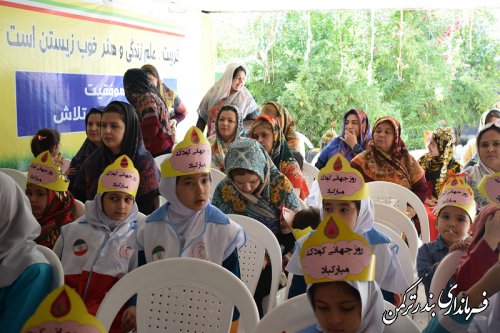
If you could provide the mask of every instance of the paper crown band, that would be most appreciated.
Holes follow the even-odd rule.
[[[126,155],[122,155],[116,159],[113,163],[106,167],[99,179],[97,193],[114,192],[118,191],[127,193],[135,197],[140,183],[140,176],[138,171],[134,166],[133,161]]]
[[[98,333],[104,333],[106,332],[102,324],[93,316],[89,314],[84,303],[78,294],[70,287],[64,285],[50,292],[40,304],[35,312],[25,324],[21,330],[22,333],[37,332],[75,332]]]
[[[475,203],[473,191],[469,185],[465,181],[465,175],[460,174],[458,175],[450,175],[449,178],[443,186],[439,198],[438,197],[437,210],[438,214],[441,209],[447,206],[454,206],[462,209],[467,212],[472,222],[473,222],[476,215],[476,203]]]
[[[37,185],[53,191],[68,191],[69,182],[65,175],[62,174],[59,166],[53,162],[50,152],[48,150],[41,153],[31,161],[28,171],[27,179],[27,183],[29,183]]]
[[[368,243],[362,236],[355,233],[349,228],[347,224],[338,217],[333,215],[328,215],[322,221],[315,232],[305,241],[301,249],[300,256],[300,260],[306,283],[308,284],[338,281],[373,281],[375,278],[375,258]]]
[[[495,173],[488,176],[484,176],[478,186],[478,190],[489,202],[494,204],[496,207],[500,208],[500,171]]]
[[[209,173],[211,166],[211,147],[208,141],[201,131],[197,127],[193,126],[187,132],[182,142],[176,145],[170,157],[161,164],[161,176],[165,178],[189,175],[197,173]]]
[[[330,158],[324,168],[321,169],[318,175],[318,181],[323,199],[338,200],[363,200],[369,198],[369,191],[368,187],[365,183],[363,177],[359,171],[351,167],[349,163],[345,157],[339,153],[337,153]]]

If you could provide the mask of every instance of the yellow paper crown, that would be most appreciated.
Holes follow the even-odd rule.
[[[294,236],[296,240],[300,239],[303,236],[310,233],[313,229],[309,226],[307,228],[303,229],[298,229],[294,228],[293,224],[293,220],[296,213],[292,211],[285,207],[282,207],[282,213],[284,221],[286,222],[291,229]]]
[[[51,292],[42,302],[39,306],[36,311],[24,325],[21,331],[22,333],[37,332],[75,332],[98,333],[105,333],[106,331],[100,322],[93,316],[89,314],[84,303],[78,294],[70,287],[64,285]]]
[[[202,132],[197,127],[193,126],[187,131],[183,141],[176,145],[170,157],[163,162],[161,166],[161,177],[166,178],[189,175],[199,173],[209,173],[211,165],[211,147],[208,141]]]
[[[65,175],[61,174],[59,166],[53,162],[50,152],[48,150],[41,153],[31,161],[28,172],[27,179],[27,183],[29,183],[37,185],[53,191],[68,191],[69,182]]]
[[[134,166],[133,161],[126,155],[122,155],[116,159],[113,163],[106,167],[99,179],[97,193],[114,192],[118,191],[127,193],[135,197],[139,186],[140,178],[139,172]]]
[[[363,200],[369,198],[369,191],[368,187],[365,183],[363,177],[359,171],[351,167],[349,163],[345,157],[339,153],[337,153],[330,158],[324,168],[321,169],[318,175],[318,181],[323,199],[330,200]]]
[[[495,173],[488,176],[484,176],[478,186],[478,191],[491,203],[495,205],[500,208],[500,172]]]
[[[438,215],[441,209],[447,206],[454,206],[462,209],[467,212],[472,222],[473,222],[476,215],[476,203],[474,199],[473,191],[469,185],[465,182],[464,175],[451,175],[450,177],[443,186],[440,195],[438,199],[437,208]]]
[[[332,214],[325,217],[316,230],[304,243],[300,252],[300,260],[306,283],[308,284],[337,281],[373,281],[375,278],[375,256],[372,252],[369,244],[361,235],[354,233],[342,219]]]

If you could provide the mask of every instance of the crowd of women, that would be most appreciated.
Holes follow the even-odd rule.
[[[494,109],[484,113],[468,162],[460,163],[454,159],[455,134],[451,128],[435,128],[427,143],[429,152],[416,161],[403,142],[400,122],[389,115],[376,119],[371,128],[368,113],[358,109],[348,110],[343,117],[341,135],[331,139],[320,152],[315,165],[321,171],[310,189],[302,173],[304,158],[299,152],[300,142],[292,116],[284,106],[272,100],[259,107],[245,85],[247,70],[241,63],[229,64],[223,75],[204,96],[199,106],[197,127],[190,128],[182,140],[176,137],[176,125],[185,118],[187,110],[175,91],[163,84],[156,69],[150,65],[128,70],[123,79],[127,102],[114,101],[103,107],[91,108],[85,119],[87,138],[72,160],[60,156],[60,134],[52,129],[41,129],[32,138],[31,147],[34,157],[29,169],[25,193],[0,172],[0,204],[4,212],[0,218],[0,327],[17,333],[49,290],[51,271],[35,244],[52,247],[63,263],[66,282],[82,296],[90,312],[95,314],[105,294],[119,278],[138,266],[169,257],[194,257],[215,262],[240,276],[238,251],[245,242],[245,231],[225,215],[230,214],[246,215],[262,223],[274,233],[282,249],[283,275],[293,273],[289,297],[307,292],[319,323],[303,332],[327,332],[343,329],[347,332],[382,332],[383,299],[398,305],[401,296],[413,281],[407,281],[396,254],[397,248],[388,237],[374,227],[374,205],[365,183],[376,181],[393,182],[413,192],[427,208],[432,242],[419,248],[417,270],[427,290],[434,272],[444,256],[453,250],[466,250],[454,278],[458,286],[455,290],[476,300],[478,287],[497,292],[491,281],[497,276],[500,239],[500,200],[483,188],[485,179],[500,177],[500,112]],[[358,275],[335,279],[312,279],[301,253],[320,232],[296,233],[296,227],[325,230],[326,242],[339,241],[328,231],[332,223],[346,225],[352,237],[363,240],[376,257],[374,275]],[[254,297],[261,316],[265,315],[261,302],[271,288],[271,265],[266,254]],[[135,301],[131,299],[114,322],[112,332],[129,331],[135,327]],[[464,333],[473,321],[455,317],[452,325],[438,315],[427,327],[427,332],[446,332],[461,326]],[[490,320],[482,325],[480,332],[491,332],[500,325],[500,303],[490,299]],[[211,168],[221,170],[226,176],[219,184],[211,184]],[[404,211],[420,231],[420,222],[412,206]],[[85,203],[85,215],[76,216],[76,200]],[[158,170],[154,157],[169,154]],[[357,185],[351,188],[339,180],[347,176]],[[233,329],[237,328],[238,312],[233,315]],[[159,195],[168,201],[159,207]],[[211,186],[215,190],[211,202],[209,196]],[[291,221],[284,212],[295,214]],[[324,264],[334,265],[323,257]]]

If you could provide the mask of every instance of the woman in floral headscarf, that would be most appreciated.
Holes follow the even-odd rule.
[[[297,191],[300,198],[305,199],[309,194],[309,190],[299,165],[287,143],[283,138],[283,133],[277,121],[269,116],[260,116],[254,122],[250,130],[250,137],[258,141],[269,155],[271,157],[274,164],[280,172],[284,174],[292,184]]]
[[[430,233],[431,241],[437,238],[438,234],[435,221],[436,217],[432,211],[433,207],[435,207],[442,187],[446,181],[448,172],[455,174],[460,173],[461,169],[460,165],[453,157],[453,151],[455,143],[455,136],[452,128],[437,128],[432,134],[428,146],[428,152],[419,159],[419,163],[424,170],[428,188],[427,195],[424,203],[426,208],[429,219]]]
[[[322,169],[333,155],[340,153],[350,162],[354,157],[365,149],[372,137],[367,114],[363,110],[351,109],[344,115],[341,136],[339,136],[330,141],[326,147],[322,150],[315,165],[318,169]]]
[[[285,107],[278,103],[270,101],[265,103],[262,107],[261,111],[261,115],[265,115],[270,116],[275,119],[278,123],[282,131],[284,137],[289,147],[293,150],[299,152],[300,150],[300,145],[299,138],[295,132],[295,123],[290,113]]]
[[[226,105],[221,107],[217,115],[215,125],[215,134],[209,137],[208,140],[211,146],[212,152],[212,166],[225,173],[224,161],[229,145],[233,142],[240,139],[240,136],[243,130],[243,118],[238,108],[232,105]]]

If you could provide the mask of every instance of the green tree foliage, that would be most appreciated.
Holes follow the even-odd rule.
[[[457,10],[435,11],[396,10],[372,11],[357,11],[265,13],[248,15],[236,34],[227,25],[238,25],[238,15],[217,14],[226,19],[224,28],[217,28],[218,60],[221,64],[240,59],[250,68],[247,86],[259,104],[272,99],[284,105],[293,115],[299,130],[314,142],[318,142],[321,136],[329,127],[332,120],[336,120],[339,132],[343,114],[352,107],[368,111],[371,124],[382,115],[392,115],[401,121],[405,141],[411,149],[423,148],[423,131],[446,125],[460,129],[464,123],[475,127],[481,113],[497,102],[499,75],[497,69],[499,50],[494,13],[481,10],[469,11]]]

